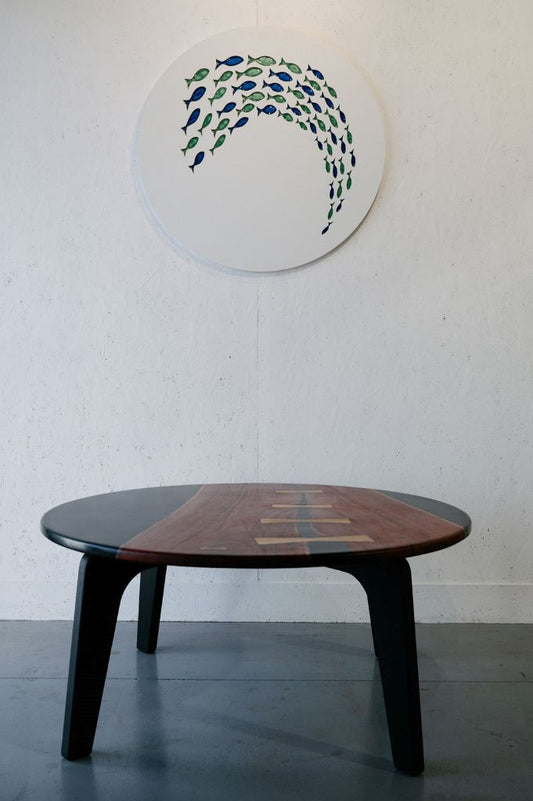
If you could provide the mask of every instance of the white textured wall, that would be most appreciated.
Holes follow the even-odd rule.
[[[533,6],[529,0],[352,0],[292,2],[277,0],[160,0],[156,2],[61,0],[1,2],[0,53],[1,486],[0,618],[59,618],[72,616],[77,555],[47,542],[39,532],[39,516],[50,506],[81,495],[151,484],[221,481],[307,481],[381,487],[438,497],[465,508],[474,517],[474,535],[457,548],[412,560],[419,620],[533,621],[532,365],[533,107],[531,100]],[[131,172],[131,143],[138,113],[154,82],[180,52],[209,34],[258,21],[320,32],[349,52],[373,82],[382,101],[388,129],[388,161],[381,193],[368,219],[349,241],[319,263],[285,274],[241,276],[202,266],[177,254],[153,229],[136,195]],[[168,585],[163,617],[174,619],[358,620],[366,616],[362,592],[345,576],[326,571],[244,572],[174,569]],[[135,615],[134,585],[124,599],[123,617]],[[250,178],[250,193],[262,191]]]

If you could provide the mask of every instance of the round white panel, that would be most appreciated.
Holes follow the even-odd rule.
[[[223,266],[250,271],[274,271],[295,267],[319,258],[345,240],[363,220],[377,194],[384,167],[385,139],[381,115],[374,95],[360,73],[344,55],[318,39],[292,30],[256,27],[229,31],[203,41],[178,58],[156,84],[143,108],[137,129],[135,159],[138,182],[149,208],[170,239],[197,257]]]

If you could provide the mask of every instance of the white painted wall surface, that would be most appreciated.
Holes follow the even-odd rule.
[[[12,0],[1,4],[0,55],[1,382],[2,502],[0,561],[0,618],[67,618],[72,616],[78,555],[49,543],[39,532],[39,517],[50,506],[83,495],[144,485],[228,481],[306,481],[380,487],[437,497],[467,509],[475,521],[472,537],[454,548],[412,560],[417,619],[428,621],[533,621],[532,365],[533,107],[531,100],[533,5],[527,0],[351,0],[294,2],[245,0],[129,2]],[[260,23],[299,27],[323,35],[348,51],[376,86],[387,123],[388,159],[383,186],[369,218],[347,243],[318,263],[286,274],[238,275],[199,265],[173,250],[152,227],[135,192],[131,168],[131,143],[139,111],[154,82],[178,54],[202,38],[231,27]],[[162,613],[166,619],[365,620],[364,594],[347,576],[322,570],[272,572],[172,570]],[[136,616],[134,585],[126,593],[121,616]]]

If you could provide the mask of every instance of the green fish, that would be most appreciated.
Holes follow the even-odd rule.
[[[256,62],[261,64],[264,66],[270,66],[276,63],[274,58],[267,56],[263,56],[255,58],[249,55],[248,56],[248,64]]]
[[[199,81],[203,80],[209,73],[209,69],[205,68],[201,68],[194,74],[192,78],[185,79],[188,88],[192,82]]]
[[[286,66],[290,71],[296,74],[302,74],[302,71],[300,67],[296,64],[287,62],[282,58],[280,61],[280,65]]]
[[[286,98],[281,95],[277,94],[279,95],[268,95],[268,99],[272,100],[279,104],[287,102]]]
[[[330,173],[331,169],[331,166],[327,158],[325,158],[325,168],[328,173]]]
[[[186,146],[186,147],[181,149],[184,154],[185,155],[187,151],[195,147],[199,140],[199,139],[200,138],[195,136],[190,139]]]
[[[236,71],[236,77],[238,78],[244,76],[254,77],[262,73],[262,69],[257,67],[250,67],[244,71],[240,72]]]
[[[199,133],[202,134],[204,129],[209,125],[212,119],[212,113],[208,113],[205,117],[202,124],[201,128],[199,129]]]
[[[223,130],[227,127],[230,122],[230,118],[222,118],[219,122],[217,128],[211,130],[214,136],[218,131],[222,131]]]
[[[247,96],[243,95],[243,99],[248,100],[246,101],[258,102],[264,99],[265,98],[265,94],[261,92],[257,91],[252,93],[252,94]]]
[[[296,97],[300,100],[304,100],[304,94],[301,90],[289,88],[287,91],[290,92]]]
[[[254,110],[254,104],[252,103],[246,103],[242,108],[237,111],[238,117],[242,113],[248,113]]]
[[[336,128],[338,127],[338,123],[335,117],[330,114],[328,114],[328,117],[330,122],[332,126]]]
[[[325,86],[327,89],[329,93],[333,98],[337,98],[337,94],[335,90],[326,83]]]
[[[344,174],[345,170],[345,166],[343,161],[341,159],[340,166],[340,170],[341,174]]]
[[[223,72],[221,76],[217,79],[214,80],[215,85],[219,85],[217,83],[224,82],[230,79],[233,73],[232,71],[228,70],[224,72]]]
[[[327,147],[327,151],[330,157],[331,156],[333,155],[333,149],[330,143],[328,142],[326,146]]]
[[[304,123],[300,121],[298,123],[302,130],[308,130],[307,125]]]
[[[312,80],[308,80],[309,85],[313,87],[316,91],[320,91],[321,87],[320,86],[316,81]]]
[[[342,181],[341,179],[338,183],[337,196],[337,198],[340,198],[342,194]]]
[[[333,214],[334,203],[333,203],[331,204],[330,205],[330,209],[327,216],[328,220],[329,220],[332,218]]]
[[[353,136],[348,126],[346,129],[345,128],[347,140],[349,144],[352,144],[353,140]]]
[[[216,140],[216,141],[213,147],[209,149],[213,156],[215,150],[220,147],[221,147],[225,140],[227,135],[223,134]]]
[[[352,184],[351,171],[347,173],[347,182],[346,187],[348,191],[351,188]]]
[[[301,108],[303,112],[310,116],[311,112],[311,111],[307,105],[299,103],[299,107]]]
[[[212,98],[208,98],[211,105],[214,101],[219,99],[224,96],[227,90],[227,87],[219,87]]]
[[[278,116],[282,116],[287,122],[291,122],[293,121],[293,117],[288,113],[284,113],[278,112]]]
[[[322,132],[325,132],[326,130],[326,126],[324,122],[320,119],[318,118],[316,114],[315,114],[314,118],[313,118],[319,127]]]

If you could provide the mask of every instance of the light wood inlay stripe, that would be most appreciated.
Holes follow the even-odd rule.
[[[305,523],[314,524],[348,524],[352,521],[346,518],[312,518],[300,520],[296,518],[263,518],[259,521],[263,524],[300,524]]]
[[[255,540],[259,545],[268,545],[294,543],[313,542],[373,542],[372,538],[366,535],[349,535],[347,536],[308,537],[256,537]]]
[[[272,504],[272,508],[308,508],[327,509],[331,509],[333,504]]]

